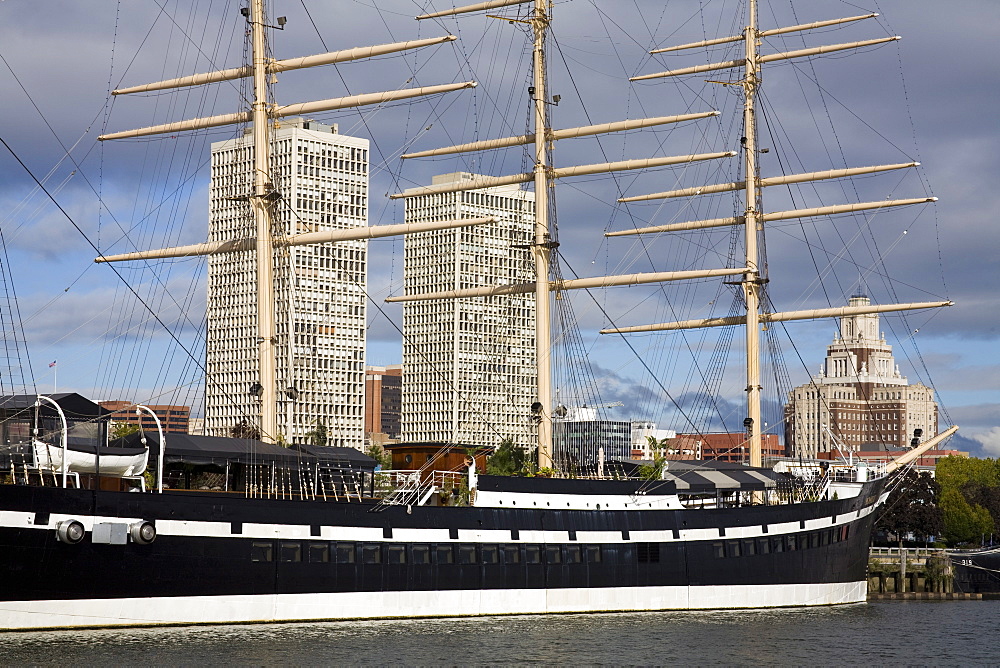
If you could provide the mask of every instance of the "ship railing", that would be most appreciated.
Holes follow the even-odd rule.
[[[818,474],[812,477],[793,477],[786,481],[779,482],[775,489],[776,505],[818,501],[826,498],[832,476],[829,472]]]
[[[445,498],[460,497],[462,489],[467,489],[466,474],[463,472],[441,471],[423,472],[415,470],[391,470],[376,472],[376,495],[381,497],[383,504],[417,506],[426,505],[434,500],[435,494],[441,495]]]

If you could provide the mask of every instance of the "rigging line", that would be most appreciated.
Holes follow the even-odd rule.
[[[766,103],[761,105],[761,116],[763,120],[772,144],[777,148],[779,144],[770,121],[770,114],[766,112],[769,104]],[[775,155],[778,162],[780,173],[786,176],[788,175],[788,170],[784,163],[782,151],[776,150]],[[821,275],[817,259],[813,253],[812,244],[806,243],[810,258],[817,276]],[[789,183],[786,187],[793,208],[799,208],[798,200],[794,190]],[[820,285],[824,294],[828,306],[832,306],[831,298],[827,290],[825,284],[821,280]],[[803,239],[807,239],[807,234],[805,224],[800,217],[797,222],[802,234]],[[819,237],[821,242],[823,238]],[[825,247],[823,252],[826,253]]]
[[[92,192],[98,197],[98,202],[103,205],[108,214],[122,232],[122,236],[118,240],[124,238],[128,239],[128,233],[123,227],[120,221],[118,220],[104,201],[101,194],[101,189],[97,187],[90,181],[85,172],[80,161],[73,157],[72,152],[89,133],[93,125],[104,113],[108,106],[107,99],[104,105],[91,121],[80,137],[70,148],[67,148],[45,115],[37,105],[32,97],[4,57],[0,53],[0,58],[3,62],[29,101],[35,109],[39,116],[63,151],[63,157],[60,162],[65,159],[69,159],[76,169],[76,171],[83,179]],[[41,182],[38,187],[44,191],[44,186],[41,186],[55,170],[58,165],[58,163]],[[92,147],[83,155],[82,160],[86,159],[93,147]],[[178,189],[194,176],[194,173],[185,182],[178,186]],[[161,205],[157,205],[156,209],[150,212],[151,216]],[[135,251],[140,249],[133,244]],[[101,163],[103,166],[103,158]],[[33,174],[31,178],[35,178]],[[50,194],[46,191],[46,195]]]
[[[809,78],[816,87],[819,92],[821,102],[836,143],[837,149],[841,159],[846,166],[847,163],[846,156],[834,123],[826,100],[827,94],[823,87],[819,85],[815,70],[815,63],[811,58],[808,62],[811,73]],[[887,289],[895,301],[899,301],[894,287],[891,281],[884,280]],[[874,234],[868,224],[867,229],[871,242],[873,248],[878,249],[878,244]],[[857,188],[853,186],[855,182],[850,180],[855,197],[858,197]],[[853,253],[849,251],[852,261],[853,259]],[[870,219],[866,219],[866,223],[870,223]],[[877,261],[873,253],[872,259]]]
[[[771,224],[771,229],[786,235],[790,238],[801,242],[805,245],[811,248],[815,247],[821,250],[827,255],[833,255],[822,246],[817,246],[812,242],[793,235],[785,229],[789,227],[797,226],[799,223],[790,223],[785,225],[775,224]],[[846,258],[838,254],[836,257],[850,264],[859,271],[863,269],[870,273],[886,279],[891,278],[888,274],[871,267],[866,267],[850,258]],[[902,286],[916,290],[928,295],[938,297],[939,295],[920,286],[901,280],[893,279],[896,284]],[[828,266],[827,271],[818,273],[820,279],[826,272],[830,272],[833,270]],[[809,287],[814,283],[819,284],[822,282],[814,278]]]
[[[830,110],[826,100],[827,96],[839,102],[836,97],[829,94],[818,82],[818,78],[815,71],[815,64],[814,59],[808,59],[807,62],[812,76],[807,75],[807,78],[815,85],[820,97],[821,102],[826,115],[827,121],[834,136],[840,156],[841,161],[846,165],[846,156],[842,146],[840,143],[839,137],[836,132],[836,127],[830,114]],[[886,282],[887,287],[890,292],[895,297],[894,289],[890,283]],[[792,63],[796,67],[795,71],[797,75],[803,72],[799,68],[797,63]],[[874,238],[874,234],[870,232],[873,244],[877,248],[877,243]],[[801,43],[805,46],[805,40],[803,36],[801,39]],[[855,187],[854,192],[855,197],[859,196]],[[835,276],[835,280],[837,280],[839,285],[839,277]],[[815,185],[812,190],[816,190]],[[837,232],[839,237],[839,229]],[[857,118],[856,113],[854,118]],[[843,241],[842,236],[840,241]],[[849,254],[852,251],[848,250]],[[841,286],[841,291],[844,291]],[[840,105],[845,108],[843,104]],[[794,15],[794,8],[793,13]]]
[[[475,409],[473,402],[461,392],[459,388],[454,385],[446,373],[433,364],[426,353],[419,353],[423,359],[433,370],[435,374],[445,379],[447,384],[465,404],[482,417],[484,422],[497,436],[504,436],[490,420],[488,416],[484,415]],[[376,300],[372,298],[365,285],[355,281],[354,284],[371,304],[402,337],[405,342],[407,338],[402,330]],[[289,203],[287,211],[299,222],[303,222],[298,213]],[[366,330],[371,326],[367,325]]]
[[[182,25],[178,23],[170,13],[166,9],[166,3],[159,0],[153,0],[156,5],[160,8],[162,15],[166,16],[186,40],[200,55],[204,57],[209,65],[218,70],[223,68],[218,66],[212,56],[202,50],[201,43],[193,38]],[[226,83],[239,93],[238,85],[231,80]],[[160,95],[162,93],[153,93],[153,97]],[[159,14],[154,21],[154,25],[159,18]],[[123,79],[128,70],[123,71]],[[207,23],[202,26],[207,28]],[[152,25],[149,32],[152,33]],[[245,97],[243,101],[248,101]],[[143,44],[146,42],[144,38]],[[137,48],[137,56],[139,50]],[[147,39],[149,34],[147,33]]]
[[[584,101],[574,78],[571,73],[568,66],[565,61],[565,56],[557,38],[553,35],[553,40],[556,44],[557,50],[563,58],[564,65],[569,73],[570,80],[579,100]],[[639,243],[642,247],[643,251],[651,266],[655,266],[651,256],[649,246],[643,239],[639,239]],[[618,189],[619,195],[623,195],[624,193],[617,175],[611,177],[614,181]],[[631,207],[625,207],[624,210],[632,221],[633,227],[637,227],[636,223],[631,211]],[[681,332],[682,338],[690,351],[691,347],[685,332]],[[607,159],[607,155],[599,138],[598,140],[598,145],[606,161]],[[704,383],[705,380],[705,376],[701,369],[701,368],[696,359],[694,363],[698,369]],[[584,104],[583,110],[586,117],[591,124],[593,122],[585,105]],[[674,312],[673,303],[668,299],[665,300],[672,312]],[[662,286],[659,291],[666,296]],[[621,210],[621,207],[615,207],[615,211]],[[652,372],[647,365],[647,369],[652,375]],[[591,294],[591,298],[597,301],[595,297]],[[643,365],[646,366],[645,360],[643,359]],[[633,352],[638,356],[633,347]],[[642,113],[645,113],[644,108]],[[670,401],[673,401],[672,396]],[[640,109],[642,106],[640,102]]]
[[[14,346],[17,351],[17,358],[20,363],[20,346],[16,335],[19,329],[25,353],[27,359],[32,388],[38,391],[31,362],[30,353],[24,331],[24,325],[21,319],[20,309],[14,285],[14,280],[10,265],[10,259],[6,242],[4,238],[2,227],[0,227],[0,246],[3,252],[3,264],[0,268],[0,274],[2,278],[8,306],[8,312],[11,318],[11,325],[14,342]],[[22,389],[27,389],[24,379],[23,365],[21,365],[21,383]],[[3,336],[5,345],[8,345],[6,331]],[[13,383],[13,374],[8,371],[10,376]],[[11,393],[15,392],[12,384]],[[13,292],[13,300],[11,300],[11,292]],[[8,352],[8,363],[10,358]]]
[[[644,358],[640,356],[624,334],[618,333],[621,339],[632,352],[650,375],[655,383],[664,393],[681,415],[695,430],[698,435],[705,436],[692,421],[680,405],[660,381],[658,377],[647,364]],[[614,325],[614,321],[609,314],[594,296],[589,289],[583,291],[592,299],[609,323]],[[565,257],[560,253],[559,255],[562,260],[570,270],[573,275],[578,276],[572,268],[567,262]]]
[[[358,112],[359,120],[363,123],[371,141],[377,151],[382,164],[388,165],[389,161],[376,138],[376,133],[373,133],[370,127],[365,113],[359,110]],[[300,1],[322,44],[325,50],[329,50],[326,43],[313,18],[304,0]],[[350,89],[339,67],[334,63],[333,68],[340,79],[346,92],[350,95]],[[400,188],[398,176],[390,170],[386,169],[393,181],[394,186],[398,191]],[[416,71],[407,63],[407,67],[410,69],[411,76],[411,80],[416,78],[419,68]],[[381,14],[382,9],[379,9],[379,14],[392,39],[392,33]],[[408,62],[404,57],[403,62]]]
[[[650,262],[651,266],[653,264],[652,260],[649,254],[649,249],[644,239],[640,239],[638,243],[641,245],[647,258]],[[625,207],[628,214],[633,220],[633,226],[635,226],[635,221],[630,207]],[[687,340],[687,336],[685,332],[682,332],[682,337],[686,344],[690,349],[690,345]],[[621,188],[619,180],[614,177],[615,181],[619,188],[619,192],[621,192]],[[673,305],[667,300],[669,308],[673,311]],[[576,87],[575,82],[572,77],[572,75],[570,75],[574,85],[574,89]],[[603,147],[600,143],[600,140],[598,140],[599,146],[601,146],[603,153]],[[560,54],[563,55],[561,48],[560,50]],[[579,91],[577,88],[577,93],[579,97]],[[640,101],[640,108],[642,108],[642,105]],[[660,288],[661,292],[663,291],[663,288]],[[564,57],[564,65],[565,63],[565,55]],[[586,113],[586,109],[584,106],[584,110]],[[668,134],[672,134],[671,130]],[[569,69],[567,65],[567,72]],[[643,110],[644,114],[645,112],[644,108]],[[616,209],[617,212],[620,209]]]
[[[183,344],[173,330],[168,327],[159,316],[143,299],[133,287],[115,267],[109,262],[108,266],[132,294],[161,326],[175,343],[186,353],[202,372],[208,373],[203,364],[195,358],[191,351]],[[37,178],[30,169],[12,149],[3,137],[0,137],[0,141],[24,170],[35,182],[49,198],[62,214],[101,258],[105,257],[67,211],[66,211]]]

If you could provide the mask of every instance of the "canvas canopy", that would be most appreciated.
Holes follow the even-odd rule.
[[[363,470],[374,470],[375,460],[352,448],[338,447],[300,446],[286,448],[252,439],[168,433],[166,437],[165,464],[182,463],[197,465],[209,465],[277,463],[282,466],[292,467],[303,464],[311,467],[316,465]],[[159,450],[158,433],[145,432],[145,436],[150,450],[150,462],[158,458]],[[134,433],[112,444],[133,448],[141,442],[141,434]]]

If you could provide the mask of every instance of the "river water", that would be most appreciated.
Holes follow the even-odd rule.
[[[970,665],[996,664],[1000,659],[1000,601],[884,601],[861,605],[819,609],[787,609],[772,611],[657,613],[496,617],[423,620],[183,627],[148,629],[36,632],[0,634],[1,664],[156,665],[528,665],[841,665],[845,664]]]

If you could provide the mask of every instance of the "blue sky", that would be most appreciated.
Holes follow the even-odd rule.
[[[29,0],[0,1],[0,81],[3,87],[0,134],[58,202],[58,209],[5,149],[0,155],[0,218],[36,383],[40,391],[73,389],[91,397],[196,403],[201,382],[197,366],[175,345],[159,319],[198,360],[205,266],[194,259],[112,269],[92,264],[94,243],[104,253],[205,240],[207,144],[231,137],[231,129],[159,140],[97,143],[98,132],[231,111],[242,95],[237,85],[109,101],[108,88],[241,64],[243,46],[237,3],[49,1],[44,14]],[[765,70],[762,170],[774,173],[920,160],[922,167],[902,176],[765,196],[770,210],[849,200],[934,195],[938,204],[885,214],[779,226],[769,233],[772,296],[780,310],[839,304],[860,285],[878,302],[954,299],[951,309],[884,318],[884,328],[905,376],[934,386],[948,418],[963,427],[955,446],[1000,457],[1000,268],[997,257],[1000,160],[996,114],[1000,84],[992,47],[1000,9],[993,0],[972,0],[951,6],[929,0],[799,3],[785,1],[762,6],[761,27],[878,12],[879,20],[807,37],[810,45],[900,34],[903,41],[853,54]],[[435,173],[468,170],[499,175],[526,170],[521,152],[403,164],[397,158],[403,144],[423,148],[525,131],[524,75],[512,76],[528,59],[520,27],[478,16],[427,24],[411,20],[427,2],[358,0],[344,3],[277,2],[275,13],[288,15],[287,29],[273,38],[277,58],[453,32],[460,41],[410,55],[281,76],[273,90],[281,103],[476,78],[477,90],[409,105],[318,116],[347,133],[373,138],[370,223],[402,222],[403,209],[384,195],[426,181]],[[700,3],[688,0],[624,3],[576,0],[555,5],[556,44],[549,57],[553,88],[563,99],[552,111],[555,127],[736,106],[736,96],[701,76],[681,82],[628,85],[628,76],[666,69],[678,60],[649,58],[645,49],[739,32],[739,21],[697,12]],[[595,370],[603,400],[625,403],[611,415],[648,418],[684,430],[663,389],[685,406],[694,405],[715,339],[698,334],[638,336],[626,342],[595,334],[602,326],[676,319],[661,304],[665,295],[681,318],[727,314],[729,295],[719,300],[716,283],[692,288],[628,289],[573,298],[584,350]],[[615,205],[616,196],[712,182],[722,173],[705,168],[573,181],[558,191],[560,240],[568,275],[675,269],[720,261],[727,244],[725,232],[701,247],[687,239],[606,241],[603,231],[724,214],[730,203]],[[559,144],[556,161],[563,165],[734,148],[734,126],[721,121],[643,135]],[[835,326],[822,323],[788,325],[796,344],[784,354],[789,376],[796,385],[819,367]],[[375,303],[402,290],[402,241],[372,242],[368,291]],[[392,364],[401,359],[399,307],[369,308],[369,363]],[[738,425],[743,382],[737,371],[721,384],[715,413]],[[157,315],[154,319],[122,284],[123,277]],[[723,366],[735,372],[740,334]],[[701,366],[684,361],[690,349],[704,351]],[[826,270],[822,284],[810,281],[814,263]],[[792,39],[762,51],[800,48]],[[706,62],[698,53],[683,64]],[[706,3],[724,10],[733,2]],[[805,234],[813,255],[799,243]]]

